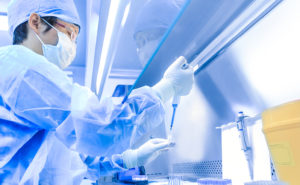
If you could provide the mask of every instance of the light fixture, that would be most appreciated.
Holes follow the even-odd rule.
[[[129,3],[128,3],[125,9],[122,21],[121,23],[122,27],[124,26],[128,17],[129,11],[131,6],[131,2]]]
[[[0,31],[8,31],[8,17],[5,15],[0,14]]]
[[[120,2],[120,0],[113,0],[115,1],[111,1],[108,17],[107,24],[105,32],[104,40],[102,49],[99,67],[97,76],[96,85],[96,91],[98,95],[99,91],[99,90],[104,74],[103,74],[107,60],[107,58],[109,51],[112,36],[112,32],[113,33],[117,15],[118,13],[118,9]]]

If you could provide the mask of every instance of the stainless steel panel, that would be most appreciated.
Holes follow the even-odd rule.
[[[243,111],[248,115],[257,115],[267,108],[295,99],[300,88],[285,83],[289,81],[299,84],[300,77],[295,68],[299,66],[295,60],[289,61],[287,66],[282,62],[283,52],[299,58],[296,54],[291,53],[289,48],[277,46],[272,46],[272,41],[280,43],[285,39],[280,39],[280,30],[286,30],[274,23],[281,16],[275,11],[281,11],[294,22],[297,18],[287,11],[293,4],[297,4],[295,0],[285,9],[280,6],[266,16],[280,1],[274,1],[255,20],[232,40],[228,40],[227,50],[221,49],[210,59],[209,63],[199,70],[195,77],[196,82],[191,94],[183,98],[178,108],[173,133],[176,143],[175,148],[169,151],[170,172],[179,172],[181,167],[187,164],[195,165],[204,162],[217,161],[221,160],[221,142],[220,131],[214,129],[218,126],[235,120],[237,112]],[[231,8],[226,6],[220,1],[216,2],[192,1],[169,34],[162,40],[162,44],[156,51],[149,66],[136,84],[137,87],[147,84],[153,85],[158,81],[169,64],[178,56],[184,55],[191,61],[220,33],[253,2],[247,1],[237,3]],[[201,173],[190,172],[197,176],[205,176],[205,172]],[[169,120],[172,108],[167,106]],[[277,33],[270,34],[272,28],[279,30]],[[275,69],[271,67],[273,63],[269,59],[276,61]],[[294,36],[298,42],[299,37],[294,30]],[[231,14],[231,16],[221,16],[220,11],[224,14]],[[274,48],[279,52],[274,53],[270,48]],[[197,14],[201,14],[203,19],[198,18]],[[280,89],[280,85],[289,89]],[[290,35],[290,42],[295,43]],[[281,25],[285,21],[281,17]],[[286,23],[290,27],[297,27]],[[268,38],[266,34],[273,35]],[[261,22],[256,22],[264,17]],[[259,78],[255,72],[259,72]],[[296,8],[293,8],[295,15]]]
[[[154,53],[152,58],[149,59],[149,66],[144,69],[144,72],[136,83],[136,88],[146,84],[151,85],[155,84],[162,76],[166,68],[179,56],[185,56],[190,62],[212,41],[253,1],[251,0],[235,0],[229,2],[225,0],[214,0],[210,1],[200,0],[187,0],[186,5],[182,10],[162,39],[160,44]]]

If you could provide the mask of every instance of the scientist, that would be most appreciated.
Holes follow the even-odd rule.
[[[175,20],[183,6],[188,0],[148,0],[139,12],[137,18],[134,30],[133,36],[136,43],[137,49],[137,53],[140,61],[143,66],[145,66],[151,56],[158,45],[161,41],[163,36],[170,27],[170,26]]]
[[[106,162],[113,168],[126,169],[147,163],[163,149],[169,146],[169,141],[164,139],[152,139],[136,149],[131,150],[129,146],[143,135],[163,122],[164,116],[164,111],[162,103],[168,101],[174,94],[181,96],[186,95],[190,92],[193,82],[193,74],[192,69],[182,70],[181,65],[187,61],[182,57],[178,58],[169,68],[160,82],[151,88],[145,87],[135,90],[124,104],[114,105],[110,98],[99,104],[98,97],[87,88],[73,83],[62,70],[71,64],[76,54],[76,40],[80,30],[80,23],[77,11],[72,0],[12,0],[8,8],[9,28],[10,33],[13,37],[13,45],[0,48],[0,184],[79,184],[85,176],[96,180],[101,174],[102,164]]]

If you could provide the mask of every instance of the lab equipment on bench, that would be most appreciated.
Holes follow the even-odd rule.
[[[231,185],[232,183],[233,182],[229,179],[222,179],[208,178],[204,178],[202,179],[198,179],[197,181],[198,185]]]
[[[183,184],[182,177],[183,176],[176,175],[172,175],[172,173],[169,177],[168,181],[168,185],[182,185]]]
[[[278,174],[279,179],[292,185],[298,185],[300,181],[300,174],[299,176],[300,168],[300,149],[299,145],[300,135],[300,100],[290,102],[267,110],[263,112],[262,116],[263,124],[263,131],[265,135],[271,155],[275,165],[275,168]]]
[[[222,131],[222,177],[225,178],[231,179],[233,185],[242,185],[247,182],[262,180],[278,180],[272,168],[271,162],[270,155],[265,137],[262,131],[262,127],[261,114],[253,115],[249,114],[240,113],[236,120],[232,122],[225,124],[220,127]],[[245,133],[241,133],[241,129],[237,129],[243,126],[248,129],[244,129]],[[253,174],[253,179],[251,179],[249,171]],[[246,147],[248,150],[245,151]]]
[[[263,181],[258,181],[248,182],[244,184],[246,185],[288,185],[286,183],[279,181],[265,181],[261,180]]]
[[[247,128],[244,122],[244,118],[246,117],[243,112],[239,112],[236,124],[237,122],[237,128],[239,132],[239,135],[241,143],[241,148],[243,151],[245,155],[246,159],[248,163],[248,167],[251,180],[253,180],[253,160],[252,149],[250,146],[247,132]]]

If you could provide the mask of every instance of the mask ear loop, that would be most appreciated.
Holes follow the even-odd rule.
[[[52,25],[44,19],[42,18],[41,18],[44,22],[54,29],[58,32],[60,31],[58,30]]]
[[[34,31],[34,33],[40,42],[44,45],[46,45],[44,43],[38,35],[38,33],[37,35]]]
[[[54,29],[58,32],[58,30],[45,20],[46,19],[41,18],[44,22]],[[40,42],[44,45],[46,45],[44,43],[38,35],[38,33],[37,35],[34,31],[34,33]]]
[[[58,39],[59,39],[59,32],[61,32],[47,21],[45,19],[41,18],[44,22],[55,30],[56,30]]]

